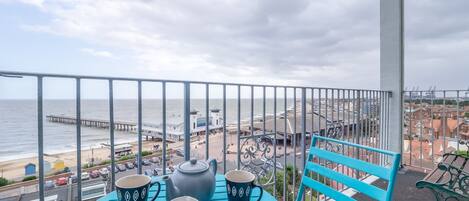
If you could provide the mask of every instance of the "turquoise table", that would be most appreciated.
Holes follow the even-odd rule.
[[[224,175],[218,174],[216,176],[216,189],[213,197],[212,200],[215,201],[227,200],[226,185]],[[117,196],[115,190],[107,195],[97,200],[100,201],[117,201]],[[161,190],[157,199],[155,200],[160,201],[166,201],[166,195],[165,197],[166,191],[165,193],[166,189],[164,182],[163,181],[161,186]],[[265,191],[263,193],[262,201],[272,201],[276,200],[272,195]],[[260,193],[257,187],[253,191],[251,198],[251,201],[256,201],[258,198]],[[154,185],[150,190],[150,192],[148,200],[149,200],[153,197],[156,192],[157,185]],[[159,176],[152,179],[156,180],[160,180]]]

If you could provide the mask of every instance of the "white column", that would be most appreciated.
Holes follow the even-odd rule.
[[[404,0],[381,0],[380,3],[380,88],[383,90],[387,90],[392,92],[389,102],[389,136],[390,142],[389,146],[391,150],[396,152],[401,153],[402,141],[402,129],[403,123],[402,119],[403,107],[403,101],[404,69],[404,15]]]

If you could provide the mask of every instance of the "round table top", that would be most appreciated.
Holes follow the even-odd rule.
[[[228,200],[227,196],[226,187],[226,182],[223,174],[217,174],[216,177],[216,187],[214,195],[211,200],[217,201]],[[100,201],[117,201],[117,196],[115,191],[114,191],[99,199],[97,200]],[[161,190],[158,196],[157,201],[166,201],[165,189],[166,189],[164,182],[162,182],[161,185]],[[276,200],[271,194],[264,190],[263,192],[262,201],[267,201]],[[251,200],[256,201],[258,198],[260,193],[258,189],[259,188],[254,188],[252,193]],[[148,200],[149,200],[153,197],[156,192],[157,188],[155,184],[150,190],[149,196]],[[153,180],[161,180],[161,177],[153,177]]]

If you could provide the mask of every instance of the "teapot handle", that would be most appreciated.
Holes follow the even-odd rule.
[[[207,163],[209,163],[209,166],[214,175],[216,175],[217,171],[217,163],[216,159],[212,158],[211,158],[207,160]]]

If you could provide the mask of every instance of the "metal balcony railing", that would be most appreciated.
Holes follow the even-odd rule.
[[[114,81],[124,81],[137,83],[137,121],[135,125],[129,125],[138,133],[137,173],[142,174],[142,139],[145,127],[142,118],[142,82],[161,83],[161,110],[162,120],[161,125],[155,132],[161,133],[162,147],[162,166],[163,174],[167,174],[167,143],[178,139],[168,139],[167,83],[183,84],[183,122],[182,139],[184,160],[190,160],[191,154],[191,139],[192,135],[210,133],[205,136],[205,158],[211,157],[210,134],[222,136],[222,156],[219,166],[220,173],[236,168],[250,171],[258,175],[258,182],[274,194],[278,199],[289,200],[294,199],[300,173],[304,166],[307,150],[311,142],[311,135],[321,135],[382,149],[389,149],[388,121],[390,92],[378,90],[310,87],[302,86],[267,85],[171,80],[130,78],[49,74],[0,71],[2,79],[29,77],[37,78],[37,137],[39,170],[38,175],[38,198],[43,201],[45,196],[44,151],[44,131],[43,122],[46,115],[43,109],[44,93],[43,80],[53,78],[71,79],[75,81],[76,93],[75,101],[76,113],[71,121],[76,124],[76,150],[77,200],[82,200],[82,189],[81,172],[82,174],[81,147],[82,127],[93,123],[83,123],[81,112],[82,91],[81,86],[82,80],[107,80],[109,90],[108,99],[109,114],[108,120],[99,125],[109,128],[109,133],[111,153],[115,153],[115,130],[125,128],[119,127],[114,115]],[[205,128],[197,130],[191,126],[191,86],[205,86]],[[221,86],[222,90],[221,126],[217,131],[209,122],[210,97],[208,92],[212,86]],[[378,155],[372,155],[346,147],[342,147],[331,144],[323,144],[339,153],[380,165],[387,163],[387,159]],[[227,93],[236,94],[236,122],[227,122]],[[247,121],[241,118],[242,99],[241,95],[243,90],[248,90],[250,95],[248,103],[250,111]],[[359,171],[325,161],[327,165],[350,176],[361,177],[366,176]],[[117,163],[115,154],[109,154],[112,168],[110,172],[109,189],[113,191],[116,174],[113,170]],[[262,114],[258,116],[254,113],[255,97],[262,97]],[[236,159],[229,161],[228,152],[229,143],[236,144]],[[338,189],[348,188],[330,181],[326,178],[321,178],[326,184]],[[271,115],[266,114],[266,102],[273,103],[273,111]],[[309,199],[322,196],[318,192],[308,191]],[[272,99],[266,100],[266,90],[273,91]],[[234,136],[237,140],[228,142],[228,136]],[[256,89],[260,89],[263,93],[255,95]]]
[[[433,169],[435,164],[439,163],[444,153],[457,152],[463,154],[468,151],[469,129],[469,90],[437,90],[415,91],[404,91],[404,126],[403,133],[404,137],[403,150],[403,164],[426,169]]]

